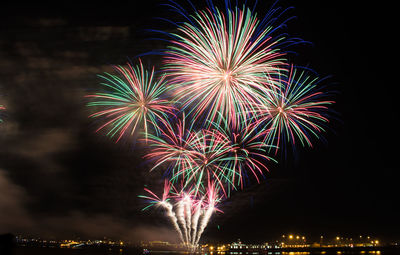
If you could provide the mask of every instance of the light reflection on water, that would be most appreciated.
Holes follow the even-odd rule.
[[[208,254],[206,253],[201,255],[255,255],[326,255],[351,255],[349,254],[354,255],[359,254],[368,255],[372,254],[377,255],[393,255],[397,253],[390,253],[383,252],[379,250],[369,251],[350,251],[347,250],[343,251],[311,251],[313,252],[307,251],[292,251],[288,252],[284,251],[280,251],[258,252],[220,252],[216,254]]]

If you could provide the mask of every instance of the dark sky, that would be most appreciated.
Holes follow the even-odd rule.
[[[4,122],[0,124],[0,232],[25,233],[58,238],[74,236],[91,237],[107,236],[134,240],[149,239],[175,240],[167,220],[157,211],[140,212],[144,202],[137,198],[145,184],[157,185],[160,173],[148,173],[149,166],[142,160],[143,150],[125,141],[118,144],[94,132],[96,124],[87,118],[89,111],[85,106],[84,95],[99,84],[95,74],[111,70],[110,64],[124,64],[128,58],[134,59],[138,54],[162,47],[164,43],[144,40],[153,36],[144,29],[160,27],[161,22],[152,17],[175,18],[156,1],[152,0],[140,5],[98,1],[95,6],[77,2],[5,6],[0,12],[0,101],[7,109],[2,115]],[[345,1],[280,1],[281,6],[295,6],[288,16],[298,17],[288,23],[288,32],[314,44],[295,48],[297,55],[291,57],[297,64],[311,67],[323,76],[332,75],[328,82],[337,93],[334,110],[338,112],[325,135],[327,142],[317,142],[313,149],[298,149],[296,159],[280,159],[279,165],[271,165],[265,181],[236,194],[220,207],[225,213],[214,217],[205,232],[204,239],[261,241],[290,232],[317,237],[321,234],[336,236],[366,234],[386,238],[400,238],[399,199],[398,181],[400,176],[398,169],[399,115],[397,110],[396,93],[398,83],[394,53],[398,52],[395,36],[393,6],[384,2],[376,3],[365,1],[358,4]],[[144,63],[160,66],[160,56],[144,57]],[[264,15],[271,1],[259,1],[257,12]]]

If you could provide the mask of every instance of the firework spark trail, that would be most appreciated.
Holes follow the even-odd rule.
[[[173,211],[173,207],[170,203],[166,202],[163,202],[166,204],[163,204],[164,208],[167,209],[167,215],[170,219],[176,230],[177,231],[180,238],[182,242],[183,244],[184,242],[184,238],[181,230],[180,229],[177,218],[174,212]]]
[[[187,229],[187,226],[184,211],[184,203],[182,200],[178,202],[177,205],[176,213],[177,219],[181,227],[182,231],[184,235],[185,241],[184,243],[187,244],[189,241]]]
[[[195,208],[195,211],[192,220],[192,246],[196,245],[195,244],[196,237],[197,233],[198,222],[200,215],[201,217],[202,210],[201,205],[202,207],[202,203],[203,202],[199,201]]]
[[[169,217],[181,240],[184,244],[184,240],[182,232],[180,229],[177,219],[176,215],[173,211],[173,205],[168,201],[172,198],[170,193],[173,188],[174,190],[174,188],[171,183],[167,180],[165,180],[164,183],[164,187],[162,197],[161,199],[155,194],[150,190],[146,188],[144,188],[145,191],[151,195],[152,196],[144,196],[140,195],[139,197],[146,199],[150,201],[150,204],[146,207],[141,210],[145,210],[153,206],[157,206],[159,205],[163,207],[163,208],[167,210],[167,216]]]
[[[201,219],[196,238],[195,245],[197,245],[212,215],[216,209],[216,204],[220,202],[223,198],[220,192],[220,186],[216,184],[213,180],[208,180],[207,189],[204,195],[207,197],[207,205],[203,208],[206,208]]]
[[[192,243],[191,242],[191,228],[192,222],[191,224],[192,218],[191,220],[192,211],[191,213],[192,202],[189,196],[186,195],[183,200],[185,207],[186,222],[188,237],[188,244]]]
[[[197,234],[196,238],[195,245],[197,245],[201,237],[201,236],[205,229],[214,211],[214,206],[212,205],[208,205],[207,211],[206,209],[204,213],[203,211],[203,216],[201,219],[199,228]]]
[[[193,185],[185,191],[176,189],[169,180],[166,179],[164,183],[164,190],[161,198],[150,190],[146,188],[144,190],[151,195],[147,196],[138,196],[150,201],[150,204],[141,210],[145,210],[153,206],[160,206],[166,210],[168,216],[179,235],[179,237],[184,245],[191,249],[195,248],[211,217],[214,211],[221,211],[216,206],[224,196],[220,192],[220,186],[216,185],[214,180],[209,179],[206,186],[201,185],[202,189],[198,191],[197,197],[193,196],[195,193],[196,187]],[[170,201],[174,201],[174,207]]]

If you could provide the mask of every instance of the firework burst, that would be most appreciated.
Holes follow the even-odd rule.
[[[193,115],[196,120],[202,117],[211,122],[219,122],[219,113],[226,117],[228,121],[235,125],[247,118],[246,113],[261,101],[260,97],[268,91],[273,84],[268,83],[264,74],[278,74],[285,63],[284,53],[278,50],[278,44],[285,38],[281,37],[275,38],[270,35],[274,28],[270,22],[261,21],[248,9],[241,10],[237,8],[233,10],[227,9],[226,15],[215,8],[211,10],[201,11],[190,17],[191,21],[178,27],[179,33],[173,35],[175,39],[171,41],[172,45],[167,52],[165,62],[167,71],[173,85],[175,99],[182,104],[183,109],[191,109],[187,112]]]
[[[148,134],[148,140],[150,148],[150,152],[145,155],[146,159],[154,160],[154,165],[151,170],[153,170],[162,165],[167,165],[168,171],[170,170],[171,172],[170,176],[176,176],[180,173],[185,173],[186,169],[192,168],[194,163],[194,159],[198,156],[196,151],[192,148],[195,140],[197,139],[194,131],[192,131],[192,126],[186,124],[185,114],[183,112],[182,118],[175,121],[177,122],[171,122],[165,121],[160,124],[159,135],[153,134]],[[185,178],[185,175],[180,176]]]
[[[229,177],[231,174],[232,169],[227,168],[225,162],[230,159],[228,157],[228,152],[230,148],[228,145],[229,141],[220,133],[215,130],[211,130],[203,129],[195,134],[196,138],[192,146],[193,149],[196,153],[197,157],[195,157],[193,167],[186,169],[185,174],[187,176],[186,183],[189,184],[194,183],[197,192],[204,183],[209,183],[212,179],[218,184],[221,191],[226,195],[225,183],[230,182]]]
[[[278,146],[282,147],[287,143],[294,145],[299,140],[302,146],[308,146],[312,147],[311,136],[318,137],[318,133],[325,131],[322,124],[329,121],[327,117],[328,106],[334,103],[335,101],[325,100],[327,94],[317,89],[319,81],[318,77],[314,78],[304,70],[300,71],[292,65],[285,74],[280,75],[278,79],[281,86],[280,88],[274,88],[272,93],[270,93],[263,104],[256,107],[256,117],[259,126],[261,124],[270,127],[270,132],[267,133],[266,138],[267,143],[272,144],[276,144],[275,153],[277,152]]]
[[[117,135],[116,143],[126,133],[134,134],[140,125],[144,130],[146,139],[149,133],[148,122],[153,125],[156,132],[159,130],[156,126],[159,120],[168,119],[168,114],[173,114],[175,108],[169,100],[165,99],[167,87],[163,76],[159,79],[155,79],[154,68],[150,71],[145,70],[141,61],[136,67],[128,64],[127,67],[119,66],[113,66],[118,71],[119,75],[107,73],[98,76],[106,82],[100,83],[104,87],[104,91],[86,96],[92,99],[87,106],[99,108],[101,109],[89,116],[93,118],[104,118],[105,123],[98,128],[96,132],[105,128],[108,129],[107,135],[113,137]]]
[[[264,176],[264,172],[269,170],[268,169],[265,162],[272,161],[276,162],[273,158],[268,156],[268,148],[273,147],[267,144],[264,138],[271,130],[257,126],[257,122],[250,122],[248,119],[246,122],[242,122],[235,126],[231,125],[227,122],[223,125],[217,125],[213,123],[214,128],[227,140],[229,141],[227,145],[230,149],[226,151],[227,154],[223,169],[229,169],[227,178],[231,180],[229,183],[235,185],[227,189],[229,190],[234,189],[239,186],[243,189],[245,179],[249,179],[250,175],[254,177],[258,183],[260,182],[259,177]]]
[[[162,165],[167,165],[167,169],[166,174],[174,184],[180,182],[184,183],[183,188],[193,185],[197,186],[196,191],[200,190],[201,186],[205,180],[212,178],[216,179],[223,190],[224,183],[229,180],[226,173],[231,170],[223,166],[224,161],[229,159],[227,159],[229,147],[227,146],[229,141],[221,133],[214,130],[209,130],[203,129],[199,131],[192,130],[192,126],[186,126],[185,116],[183,113],[183,120],[178,119],[176,123],[164,122],[160,127],[160,136],[149,134],[148,139],[150,150],[144,157],[155,161],[152,170]]]

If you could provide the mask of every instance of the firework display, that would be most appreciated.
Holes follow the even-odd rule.
[[[298,68],[291,64],[287,55],[280,47],[291,40],[281,35],[275,36],[275,32],[281,28],[283,23],[275,25],[277,18],[283,13],[272,7],[264,18],[258,18],[255,12],[246,6],[234,7],[226,0],[226,11],[221,11],[209,0],[209,8],[189,15],[181,6],[171,1],[171,6],[185,17],[185,22],[177,23],[173,33],[165,33],[170,36],[169,45],[163,56],[162,76],[156,77],[154,70],[146,71],[140,60],[138,66],[114,66],[120,75],[106,74],[99,76],[106,82],[100,83],[105,90],[86,96],[91,100],[87,105],[98,110],[89,116],[105,121],[96,131],[107,129],[106,134],[111,137],[117,136],[117,143],[125,133],[138,134],[144,142],[145,159],[152,163],[151,171],[162,171],[164,180],[162,196],[145,187],[146,195],[139,195],[149,203],[143,210],[158,207],[163,209],[185,246],[192,249],[196,248],[214,212],[221,211],[220,204],[234,192],[243,189],[253,182],[260,183],[265,176],[270,162],[278,162],[274,158],[279,150],[288,145],[295,146],[312,147],[312,138],[319,137],[328,122],[328,107],[334,103],[319,85],[322,80],[304,69]]]

